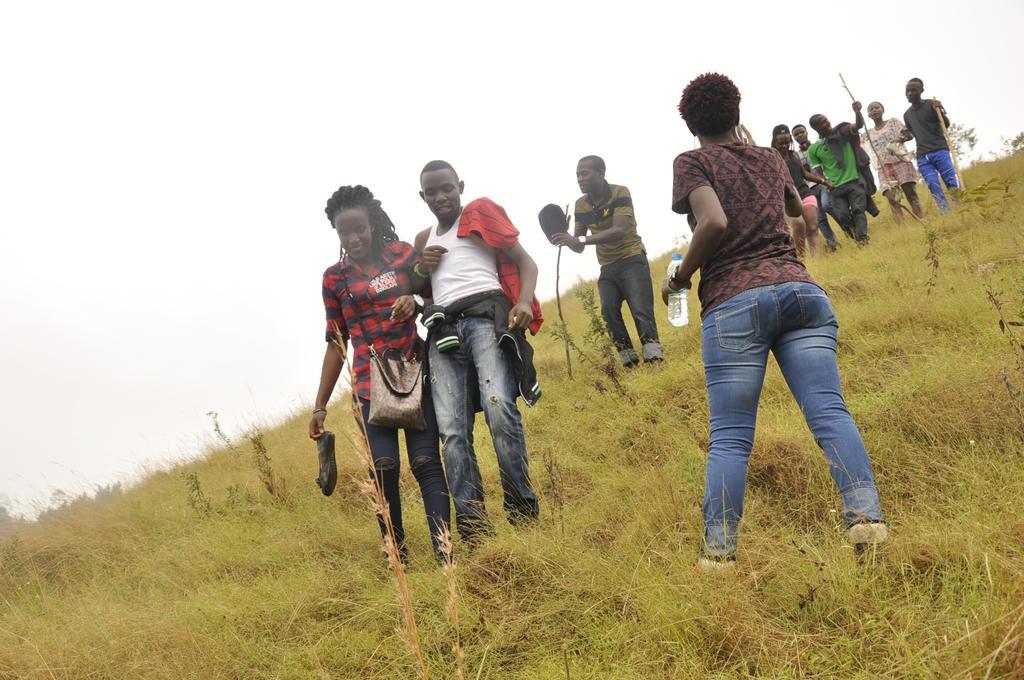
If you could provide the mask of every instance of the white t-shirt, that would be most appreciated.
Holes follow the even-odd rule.
[[[447,306],[471,295],[491,291],[502,291],[498,276],[494,249],[477,238],[458,238],[458,219],[444,235],[438,235],[438,225],[433,226],[425,246],[438,245],[447,249],[447,253],[443,255],[439,266],[431,275],[431,284],[434,304]]]

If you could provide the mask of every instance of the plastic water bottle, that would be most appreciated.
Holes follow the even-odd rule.
[[[687,291],[684,289],[676,293],[670,293],[668,297],[668,321],[673,326],[680,327],[688,324]],[[674,275],[682,262],[682,256],[678,253],[674,253],[667,268],[667,276],[671,279]]]

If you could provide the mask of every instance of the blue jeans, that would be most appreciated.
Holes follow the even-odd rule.
[[[823,185],[818,184],[813,187],[812,192],[818,199],[817,218],[818,227],[826,242],[827,248],[831,251],[835,251],[838,247],[838,242],[827,217],[831,214],[838,224],[838,220],[832,210],[831,192]]]
[[[653,288],[649,263],[645,254],[641,253],[601,267],[598,283],[602,315],[614,344],[617,350],[632,349],[633,345],[622,316],[622,305],[624,301],[628,304],[642,345],[659,342],[654,312]]]
[[[733,554],[737,544],[737,529],[742,516],[748,460],[753,446],[757,409],[769,352],[773,352],[788,386],[795,397],[819,446],[823,449],[844,507],[844,520],[848,526],[864,521],[884,521],[870,461],[858,430],[843,400],[836,358],[838,323],[826,294],[813,283],[793,282],[750,289],[727,299],[704,317],[702,332],[702,349],[710,407],[711,431],[703,509],[705,553],[715,558]]]
[[[488,531],[482,480],[474,446],[475,398],[478,392],[498,461],[506,511],[511,522],[539,516],[539,505],[529,477],[528,459],[521,417],[516,401],[517,389],[511,363],[498,345],[494,320],[467,316],[454,323],[461,344],[457,350],[442,353],[430,342],[429,359],[432,393],[450,494],[455,504],[457,526],[463,539],[472,540],[482,531]]]
[[[940,211],[944,213],[949,212],[950,207],[939,180],[940,175],[947,189],[959,189],[959,183],[949,149],[943,149],[917,157],[917,165],[920,173],[931,193]]]

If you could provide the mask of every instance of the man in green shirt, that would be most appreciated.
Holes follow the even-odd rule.
[[[841,123],[833,128],[826,116],[817,113],[808,120],[811,126],[821,137],[808,149],[808,160],[811,165],[820,165],[826,178],[837,186],[831,192],[833,208],[844,231],[860,245],[868,243],[867,208],[867,193],[858,169],[855,144],[859,144],[859,131],[864,125],[860,101],[854,101],[855,123]]]
[[[642,357],[645,362],[661,361],[663,354],[655,321],[652,279],[644,245],[637,232],[631,196],[627,187],[609,184],[605,179],[605,163],[599,156],[586,156],[577,163],[577,182],[584,195],[575,201],[575,234],[560,233],[553,236],[551,242],[579,253],[588,245],[595,246],[601,271],[598,283],[602,315],[624,366],[630,367],[639,363],[640,358],[634,348],[622,315],[622,305],[624,301],[628,304],[642,344]]]

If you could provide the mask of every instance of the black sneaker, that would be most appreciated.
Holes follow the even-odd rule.
[[[318,449],[319,469],[319,476],[314,480],[325,496],[330,496],[335,488],[337,480],[337,470],[335,454],[335,435],[331,431],[326,431],[316,440]]]

